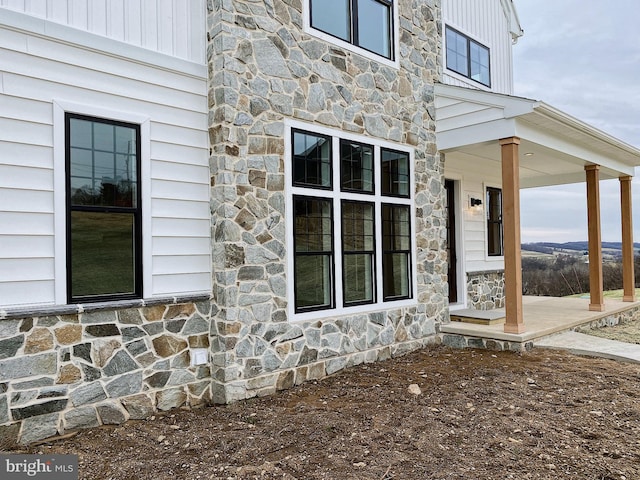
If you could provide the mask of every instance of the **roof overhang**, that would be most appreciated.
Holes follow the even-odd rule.
[[[513,0],[501,0],[502,7],[509,27],[509,31],[511,35],[513,43],[516,43],[519,38],[524,34],[524,32],[521,26]]]
[[[640,166],[640,150],[565,113],[540,101],[461,87],[437,84],[435,90],[437,149],[445,153],[454,152],[463,157],[500,161],[499,139],[511,137],[520,137],[520,183],[522,188],[584,182],[584,166],[591,164],[599,165],[602,179],[633,175],[635,167]]]

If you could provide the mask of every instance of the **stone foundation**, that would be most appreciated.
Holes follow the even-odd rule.
[[[195,406],[210,403],[210,367],[208,362],[197,366],[191,366],[191,351],[195,348],[210,349],[209,333],[212,311],[211,302],[207,300],[93,311],[5,318],[0,323],[0,448],[15,443],[25,444],[79,429],[121,423],[129,419],[142,419],[154,413],[186,405]]]
[[[577,327],[573,330],[583,333],[587,333],[591,330],[602,328],[611,327],[618,325],[623,325],[640,319],[640,306],[620,312],[613,313],[597,320],[592,321],[588,324]]]
[[[513,342],[462,335],[446,333],[442,335],[442,343],[447,346],[460,349],[465,348],[469,348],[484,349],[494,351],[504,351],[523,352],[531,350],[534,346],[533,342]]]
[[[499,270],[495,271],[467,272],[467,300],[468,308],[472,308],[478,310],[489,310],[497,308],[503,308],[505,304],[504,279],[504,271]]]
[[[408,309],[399,309],[311,322],[289,323],[256,323],[251,325],[217,323],[218,328],[224,327],[225,331],[218,330],[215,343],[221,350],[213,354],[212,379],[212,400],[217,403],[226,403],[256,396],[266,395],[280,389],[333,373],[349,366],[399,355],[438,341],[436,335],[436,321],[425,314],[426,306],[422,305]],[[222,350],[225,345],[231,345],[233,350]]]

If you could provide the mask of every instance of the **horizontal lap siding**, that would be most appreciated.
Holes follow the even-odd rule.
[[[503,261],[501,257],[488,257],[487,252],[486,207],[485,187],[499,187],[501,183],[501,175],[500,164],[496,162],[491,164],[483,163],[477,158],[465,156],[459,156],[454,153],[448,153],[445,160],[446,169],[445,176],[449,175],[461,181],[462,198],[461,211],[463,222],[464,254],[465,272],[495,270],[503,268]],[[482,203],[481,209],[477,207],[471,208],[469,204],[471,198],[481,199]]]
[[[205,20],[206,16],[205,0],[20,0],[0,0],[0,6],[12,10],[61,24],[126,43],[198,63],[204,63],[206,46]]]
[[[54,206],[54,136],[53,101],[71,102],[150,118],[150,189],[143,193],[151,213],[151,231],[144,232],[152,257],[152,264],[143,267],[152,273],[152,296],[210,292],[210,230],[206,79],[161,69],[42,38],[33,37],[12,30],[0,29],[0,56],[3,60],[3,70],[0,74],[0,236],[0,307],[55,304],[55,279],[66,274],[54,269],[55,212],[64,216],[64,206]]]

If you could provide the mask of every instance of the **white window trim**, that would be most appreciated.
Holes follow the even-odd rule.
[[[287,291],[289,321],[307,321],[322,318],[342,316],[417,305],[417,257],[415,212],[414,149],[406,146],[360,135],[356,135],[307,123],[286,119],[285,126],[285,209],[287,213],[286,226],[289,231],[287,235]],[[293,199],[294,195],[313,196],[329,199],[333,202],[334,216],[333,220],[334,252],[334,282],[335,308],[299,313],[295,313],[295,289],[293,219]],[[346,200],[369,201],[376,205],[376,263],[375,268],[376,280],[376,302],[371,304],[343,307],[342,270],[342,239],[340,215],[340,200]],[[340,169],[336,164],[339,154],[340,139],[372,145],[375,153],[373,158],[380,159],[380,148],[387,148],[408,153],[410,165],[410,198],[387,197],[380,194],[381,170],[379,163],[375,164],[374,177],[377,192],[373,195],[367,195],[340,191]],[[410,206],[411,238],[411,298],[393,301],[383,301],[382,264],[382,248],[381,203],[403,204]],[[291,142],[293,128],[332,137],[332,153],[333,191],[317,189],[317,196],[312,188],[296,187],[292,186],[292,168],[291,163],[292,153]]]
[[[493,49],[491,44],[470,33],[465,29],[451,22],[443,24],[441,39],[443,62],[443,74],[447,75],[475,88],[489,92],[493,91],[494,80],[493,76],[494,72],[493,55]],[[490,80],[491,86],[488,86],[478,81],[447,68],[446,28],[447,26],[452,28],[489,50]]]
[[[504,269],[504,232],[503,235],[503,247],[502,245],[503,255],[499,256],[492,256],[488,254],[488,236],[487,215],[487,211],[489,207],[487,204],[487,188],[493,188],[503,190],[502,185],[495,183],[483,183],[483,218],[484,238],[485,242],[484,249],[485,261],[488,263],[499,263]],[[504,213],[504,197],[502,194],[502,210]],[[504,230],[504,222],[503,224],[503,232]],[[498,267],[491,267],[498,269]]]
[[[303,31],[309,34],[327,42],[333,44],[374,61],[381,63],[396,69],[400,69],[399,54],[399,18],[398,1],[394,0],[391,7],[392,11],[392,33],[393,37],[392,42],[393,47],[394,59],[392,60],[380,55],[374,53],[351,43],[338,38],[316,29],[311,26],[310,4],[310,0],[304,0],[303,9]]]
[[[136,113],[116,111],[98,106],[83,104],[54,98],[53,102],[54,178],[54,229],[55,241],[54,246],[55,258],[54,269],[55,301],[56,305],[67,305],[67,292],[66,271],[67,267],[66,248],[67,243],[66,232],[66,200],[65,113],[73,113],[140,125],[141,151],[141,175],[140,184],[142,200],[142,264],[143,298],[151,297],[152,287],[152,281],[151,196],[150,191],[151,183],[150,160],[150,117]]]

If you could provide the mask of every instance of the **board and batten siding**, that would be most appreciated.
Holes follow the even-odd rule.
[[[178,58],[204,64],[206,52],[206,0],[0,0],[0,7],[40,18],[129,44],[166,54]]]
[[[142,180],[144,291],[145,298],[211,293],[211,258],[210,233],[206,66],[175,59],[167,60],[165,55],[154,52],[141,52],[139,47],[126,46],[132,57],[145,57],[146,63],[107,52],[103,53],[83,46],[95,42],[95,35],[58,26],[56,30],[74,39],[86,38],[86,43],[75,44],[30,31],[28,18],[17,26],[6,20],[25,20],[18,14],[4,16],[5,10],[0,10],[0,309],[63,304],[67,301],[64,256],[64,172],[64,137],[59,135],[61,112],[65,105],[81,105],[80,113],[103,112],[105,117],[117,119],[142,118],[143,176]],[[155,59],[162,68],[152,64]]]
[[[458,86],[477,88],[509,95],[513,95],[513,73],[512,40],[509,27],[509,21],[500,0],[444,0],[442,4],[442,16],[444,25],[450,26],[490,49],[491,86],[490,90],[484,85],[473,81],[446,69],[446,58],[445,29],[443,26],[442,40],[444,60],[443,83]]]

